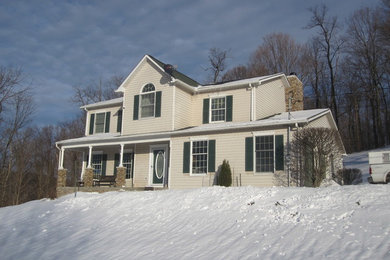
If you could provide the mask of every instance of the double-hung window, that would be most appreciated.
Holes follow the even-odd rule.
[[[150,117],[154,117],[155,113],[155,96],[156,94],[154,85],[149,83],[143,87],[141,97],[141,102],[140,106],[141,114],[141,118]]]
[[[194,141],[184,142],[183,151],[183,173],[190,173],[196,175],[206,174],[209,172],[215,172],[215,166],[216,144],[216,140],[192,140]]]
[[[96,113],[91,113],[90,115],[89,130],[89,134],[91,135],[97,133],[108,133],[110,129],[110,117],[111,113],[109,112],[100,112]]]
[[[122,161],[123,167],[127,168],[126,169],[126,179],[128,179],[132,178],[133,160],[133,154],[131,153],[124,153],[123,156],[123,163]]]
[[[95,129],[95,133],[103,133],[105,128],[104,125],[105,127],[105,119],[106,113],[97,113],[96,116]]]
[[[93,178],[96,179],[100,179],[98,178],[102,175],[103,165],[102,154],[94,154],[92,157],[92,168],[94,169],[93,172]]]
[[[203,99],[203,107],[202,120],[203,124],[206,124],[212,122],[229,122],[233,121],[233,97],[232,95],[228,95],[228,96],[207,98]]]
[[[206,140],[202,141],[193,141],[192,144],[192,173],[195,174],[207,174],[207,169],[208,169],[207,165],[208,161],[208,142],[209,141]]]
[[[254,171],[257,173],[272,173],[276,171],[280,171],[284,170],[284,146],[283,135],[257,135],[259,136],[245,138],[245,171]]]
[[[255,149],[256,155],[256,172],[273,172],[274,170],[274,138],[273,134],[268,136],[257,136],[256,139],[256,145],[255,143],[256,151]]]
[[[211,101],[211,120],[212,122],[225,121],[226,116],[226,97],[219,97],[215,98],[212,98]]]

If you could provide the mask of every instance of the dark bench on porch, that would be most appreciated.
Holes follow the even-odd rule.
[[[96,180],[94,180],[94,186],[102,186],[106,185],[111,186],[116,186],[116,177],[114,176],[98,176],[100,177]]]

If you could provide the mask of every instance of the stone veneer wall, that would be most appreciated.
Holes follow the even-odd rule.
[[[126,183],[126,167],[117,167],[117,172],[115,182],[116,180],[116,187],[124,187]]]
[[[83,178],[84,186],[87,187],[92,187],[93,185],[93,168],[86,168],[84,174]]]
[[[304,99],[303,92],[303,83],[294,75],[290,75],[286,77],[290,85],[290,87],[285,89],[286,110],[288,112],[289,98],[291,95],[293,98],[292,103],[292,107],[291,111],[297,111],[302,110],[304,109],[303,102],[303,97]]]
[[[67,173],[67,169],[59,169],[58,172],[57,183],[57,187],[65,187],[66,185]]]

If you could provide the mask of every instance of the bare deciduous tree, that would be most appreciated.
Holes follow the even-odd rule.
[[[330,172],[330,161],[333,156],[341,152],[341,146],[340,137],[337,131],[329,128],[304,128],[294,133],[294,137],[290,147],[291,147],[290,153],[291,159],[291,176],[293,180],[295,180],[298,186],[305,186],[318,187],[325,178],[328,172]]]
[[[211,48],[209,51],[208,60],[209,58],[210,66],[205,70],[210,70],[212,75],[212,80],[211,78],[212,83],[216,83],[221,81],[221,74],[226,68],[226,60],[228,56],[229,51],[225,50],[222,50],[218,48]]]
[[[302,53],[302,45],[298,44],[290,35],[282,33],[274,33],[264,37],[263,42],[252,55],[250,59],[249,66],[250,74],[253,76],[261,76],[265,74],[272,74],[282,72],[286,74],[294,73],[301,74],[300,62]],[[298,76],[302,78],[302,74]]]
[[[336,72],[337,64],[342,47],[344,43],[343,39],[339,35],[339,25],[337,17],[329,17],[327,8],[324,4],[310,9],[312,16],[310,21],[307,27],[308,29],[317,28],[318,30],[318,41],[325,56],[327,64],[330,83],[330,93],[331,103],[330,101],[331,108],[335,116],[336,123],[338,123],[338,106],[336,98]]]

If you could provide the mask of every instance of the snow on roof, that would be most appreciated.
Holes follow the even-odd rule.
[[[246,128],[256,127],[273,126],[309,122],[329,112],[329,109],[315,109],[311,110],[295,111],[290,113],[290,120],[287,111],[267,118],[255,121],[243,122],[229,122],[206,124],[182,130],[175,131],[175,134],[193,133],[223,130],[241,129]]]
[[[284,74],[282,73],[278,73],[276,74],[258,77],[242,79],[241,80],[237,80],[221,83],[211,84],[207,85],[203,85],[199,86],[199,90],[208,88],[223,87],[230,87],[234,86],[247,85],[251,83],[262,81],[279,77],[284,76]]]
[[[119,97],[121,98],[117,98],[103,101],[95,103],[85,105],[80,107],[82,109],[96,108],[97,107],[109,106],[113,105],[120,104],[123,102],[123,97]]]
[[[321,116],[325,115],[326,113],[330,113],[330,109],[315,109],[311,110],[295,111],[290,113],[290,119],[287,111],[261,120],[245,122],[234,122],[212,123],[175,131],[150,133],[144,134],[128,135],[124,135],[108,133],[97,134],[83,137],[59,141],[57,145],[87,144],[96,143],[127,141],[137,142],[157,139],[162,138],[168,138],[172,136],[178,135],[220,131],[254,128],[269,126],[278,126],[299,123],[307,123],[312,121]]]

